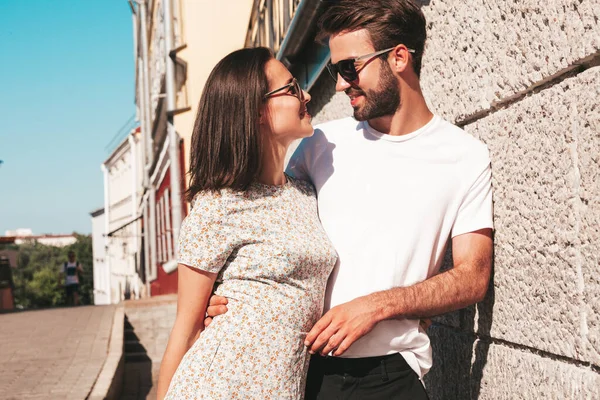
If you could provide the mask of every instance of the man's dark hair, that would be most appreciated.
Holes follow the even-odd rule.
[[[272,51],[263,47],[236,50],[224,58],[215,66],[207,80],[200,100],[192,136],[190,162],[190,186],[186,193],[188,200],[192,200],[197,193],[204,190],[217,190],[228,187],[237,190],[245,190],[260,172],[262,156],[262,142],[260,132],[260,114],[263,103],[264,94],[268,92],[268,82],[265,70],[266,63],[273,58]]]
[[[375,50],[381,50],[403,44],[416,51],[412,55],[414,72],[420,77],[421,64],[426,38],[426,20],[418,4],[412,0],[341,0],[327,2],[329,5],[325,10],[318,23],[319,31],[316,39],[322,42],[327,40],[330,36],[344,32],[352,32],[363,28],[368,31]]]

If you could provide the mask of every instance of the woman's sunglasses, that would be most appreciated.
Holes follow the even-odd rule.
[[[279,88],[269,92],[264,95],[264,100],[265,100],[282,91],[289,89],[288,94],[298,98],[301,103],[305,103],[303,92],[296,78],[293,78],[291,82]]]
[[[327,66],[328,71],[336,82],[338,73],[346,82],[353,82],[358,79],[358,75],[362,68],[358,69],[356,67],[356,63],[364,60],[363,67],[370,61],[376,57],[394,50],[396,46],[379,51],[351,59],[342,60],[334,64],[330,63]],[[408,49],[408,52],[415,53],[414,49]]]

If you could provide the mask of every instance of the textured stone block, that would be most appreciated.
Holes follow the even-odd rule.
[[[600,68],[596,68],[594,72],[581,74],[577,85],[586,88],[581,90],[578,103],[572,105],[571,112],[571,119],[570,142],[576,163],[576,181],[577,195],[573,198],[574,205],[579,217],[576,227],[578,231],[578,240],[579,260],[582,270],[579,278],[584,293],[583,300],[585,317],[588,321],[583,321],[584,333],[588,340],[591,353],[600,354],[600,106],[598,105],[600,97]]]
[[[482,375],[478,387],[471,385],[472,398],[481,400],[554,399],[580,399],[593,400],[598,398],[600,385],[600,374],[588,368],[572,364],[568,362],[547,358],[518,349],[513,349],[502,345],[492,344],[480,347],[476,341],[474,355],[475,359],[480,358],[483,364]]]
[[[531,1],[490,1],[432,0],[423,8],[428,24],[428,41],[423,62],[422,83],[426,97],[434,110],[451,121],[460,120],[491,107],[496,103],[511,97],[541,83],[589,56],[597,53],[600,48],[600,2],[596,0],[564,0],[547,2]]]
[[[434,359],[433,369],[425,376],[426,387],[431,399],[458,400],[471,399],[475,400],[552,399],[596,399],[600,385],[600,374],[586,367],[576,365],[570,362],[543,357],[523,349],[517,349],[498,344],[475,340],[474,336],[440,327],[432,327],[429,332],[432,340]]]
[[[467,131],[482,139],[490,149],[492,159],[496,232],[495,241],[495,297],[493,310],[487,322],[491,336],[561,355],[600,364],[598,324],[598,223],[599,219],[598,194],[598,113],[600,67],[590,69],[551,88],[544,90],[465,127]]]

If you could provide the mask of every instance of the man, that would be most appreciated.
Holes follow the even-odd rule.
[[[430,341],[418,320],[459,309],[482,300],[488,288],[492,256],[492,208],[490,160],[486,146],[460,129],[432,114],[422,95],[419,79],[426,34],[426,21],[420,9],[412,0],[342,0],[329,7],[319,21],[320,38],[328,41],[331,54],[329,69],[336,78],[336,90],[348,94],[355,117],[326,123],[316,128],[314,136],[304,140],[290,160],[287,173],[313,182],[318,192],[319,214],[323,225],[339,254],[339,261],[329,281],[324,314],[307,336],[306,344],[312,354],[306,393],[306,399],[426,399],[427,395],[420,380],[432,365]],[[439,274],[449,238],[451,242],[454,268]],[[214,297],[208,310],[209,317],[226,311],[224,299]]]
[[[66,303],[69,305],[79,306],[79,273],[83,273],[83,269],[80,263],[76,259],[76,255],[74,251],[68,251],[68,261],[63,264],[61,268],[61,278],[64,278],[64,282],[66,293]]]

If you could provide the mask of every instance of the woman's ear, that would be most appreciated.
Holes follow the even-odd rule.
[[[268,114],[265,106],[260,109],[259,116],[259,124],[262,125],[266,125],[268,122]]]

